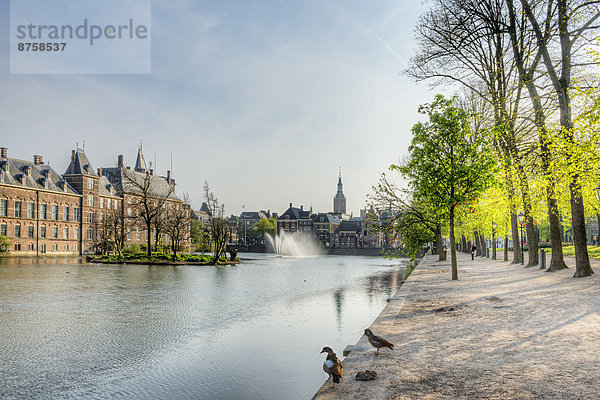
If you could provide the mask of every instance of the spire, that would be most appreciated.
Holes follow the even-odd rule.
[[[137,158],[135,166],[135,171],[140,172],[146,172],[146,164],[143,155],[141,142],[138,151]]]
[[[339,169],[339,174],[337,188],[337,192],[336,197],[344,197],[343,190],[342,178],[341,173],[341,166]]]

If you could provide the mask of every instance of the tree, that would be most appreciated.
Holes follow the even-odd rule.
[[[428,116],[429,121],[425,123],[418,123],[412,128],[413,138],[409,149],[409,158],[405,165],[391,167],[410,180],[410,185],[417,196],[428,199],[434,208],[445,211],[449,222],[449,230],[452,264],[452,280],[458,280],[456,253],[455,224],[456,208],[466,201],[476,198],[483,191],[491,185],[494,172],[494,161],[490,154],[489,141],[484,133],[471,131],[469,121],[469,115],[463,110],[454,106],[455,99],[446,99],[438,94],[433,102],[419,107],[419,112]]]
[[[217,263],[221,257],[224,257],[226,252],[226,246],[230,233],[230,229],[229,224],[225,217],[225,209],[223,204],[220,204],[214,193],[211,192],[207,182],[205,182],[204,189],[204,199],[208,208],[209,227],[213,249],[213,262]]]
[[[207,252],[211,250],[210,232],[207,226],[202,222],[198,220],[192,219],[190,222],[190,233],[192,244],[196,247],[196,251]]]
[[[584,1],[551,0],[532,3],[526,0],[520,0],[523,11],[537,40],[537,45],[558,104],[560,117],[561,138],[567,145],[567,157],[572,168],[568,171],[571,181],[569,185],[573,238],[575,246],[576,270],[574,276],[579,277],[590,276],[593,272],[589,260],[585,222],[584,206],[581,183],[581,166],[578,162],[576,141],[575,141],[571,93],[574,88],[572,80],[573,68],[583,65],[578,63],[578,56],[585,52],[585,48],[597,34],[598,27],[597,22],[600,17],[599,1]],[[554,35],[558,42],[558,48],[554,49],[551,42],[546,40],[548,33],[548,26],[552,26]],[[544,14],[545,19],[539,22],[536,8],[549,10]],[[510,0],[511,10],[515,11]]]
[[[404,246],[402,250],[414,257],[426,244],[435,242],[436,250],[440,261],[445,260],[445,256],[442,235],[442,229],[445,219],[444,213],[431,206],[431,202],[424,198],[415,198],[413,193],[399,188],[387,178],[386,174],[382,173],[378,184],[373,187],[373,194],[369,196],[369,201],[374,209],[393,209],[397,212],[388,212],[389,218],[385,218],[378,223],[372,223],[376,231],[382,232],[388,237],[392,232],[400,235]],[[377,218],[375,215],[369,218]]]
[[[276,235],[276,220],[273,218],[268,219],[264,218],[258,221],[252,228],[253,233],[257,236],[261,236],[264,238],[265,234],[268,234],[272,236]]]
[[[133,220],[142,222],[146,226],[147,254],[149,258],[152,254],[152,229],[154,223],[164,211],[164,206],[168,198],[174,193],[174,186],[169,183],[159,188],[154,179],[165,179],[161,177],[156,177],[148,172],[137,172],[126,169],[121,169],[125,183],[129,186],[136,195],[132,196],[133,202],[133,210],[135,215],[131,216]]]
[[[120,206],[118,207],[110,208],[106,211],[105,216],[105,226],[114,244],[114,248],[117,252],[118,256],[121,257],[124,243],[125,233],[125,217],[123,212],[123,208]]]
[[[4,235],[0,235],[0,252],[7,252],[11,245],[11,243],[8,237]]]
[[[168,208],[165,220],[165,230],[169,237],[170,244],[173,260],[176,260],[178,251],[182,249],[182,244],[189,240],[190,228],[191,210],[189,204],[189,196],[185,195],[183,199],[183,204],[171,204]]]

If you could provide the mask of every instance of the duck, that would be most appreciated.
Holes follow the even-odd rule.
[[[394,345],[387,340],[381,337],[374,335],[372,331],[369,329],[365,329],[364,334],[367,336],[369,343],[373,346],[377,348],[376,356],[377,355],[379,354],[379,349],[383,347],[386,347],[392,350]]]
[[[330,376],[327,378],[332,377],[333,384],[332,388],[334,388],[336,383],[339,383],[343,373],[343,364],[338,358],[332,348],[325,346],[320,353],[327,353],[326,359],[323,365],[323,370]]]

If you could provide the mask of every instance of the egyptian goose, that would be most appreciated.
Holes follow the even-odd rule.
[[[327,353],[326,359],[323,365],[323,370],[330,376],[327,378],[332,377],[333,384],[332,388],[334,388],[336,383],[339,383],[342,377],[343,369],[343,365],[341,361],[337,357],[333,350],[329,347],[324,347],[320,353]]]
[[[394,345],[387,340],[381,337],[374,335],[372,331],[369,329],[365,329],[364,334],[367,336],[369,343],[373,346],[377,348],[376,356],[377,355],[379,354],[379,349],[383,347],[386,347],[392,350]]]

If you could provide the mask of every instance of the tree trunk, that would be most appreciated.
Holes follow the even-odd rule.
[[[558,206],[554,194],[553,183],[551,183],[551,187],[548,188],[548,194],[547,198],[549,222],[550,226],[550,235],[552,252],[551,253],[551,261],[547,271],[550,272],[568,268],[564,261],[562,242],[562,236],[560,219],[558,213]]]
[[[600,214],[596,214],[598,226],[598,228],[596,236],[596,240],[594,244],[596,245],[600,245],[600,242],[598,241],[600,238]]]
[[[467,241],[464,235],[463,235],[461,239],[461,246],[462,246],[461,250],[463,253],[467,253],[468,252],[467,248],[468,246]]]
[[[436,246],[438,254],[438,261],[444,261],[445,259],[444,255],[443,242],[442,238],[441,231],[437,231],[435,232],[436,240]]]
[[[452,280],[458,280],[457,263],[456,251],[455,246],[454,221],[454,207],[452,207],[450,211],[449,222],[450,228],[449,226],[449,231],[451,251],[452,276]]]
[[[152,237],[150,233],[151,231],[151,224],[147,224],[147,247],[147,256],[150,258],[152,255]]]
[[[587,248],[587,236],[585,226],[585,220],[583,199],[581,193],[581,189],[578,182],[578,178],[576,175],[570,185],[571,193],[572,227],[575,248],[576,268],[574,277],[583,277],[592,275],[593,271],[590,264]]]
[[[504,252],[503,261],[508,261],[508,244],[509,238],[508,240],[508,235],[505,235],[504,242]]]
[[[520,237],[517,216],[514,212],[511,212],[511,226],[513,246],[513,259],[512,264],[521,264],[521,254]]]
[[[487,251],[488,251],[486,239],[484,235],[480,235],[481,254],[481,257],[487,257]]]
[[[495,232],[493,232],[492,237],[492,259],[495,260],[497,259],[497,249]]]
[[[475,240],[474,238],[476,249],[476,256],[481,256],[482,248],[480,240],[480,236],[477,231],[474,232]]]

